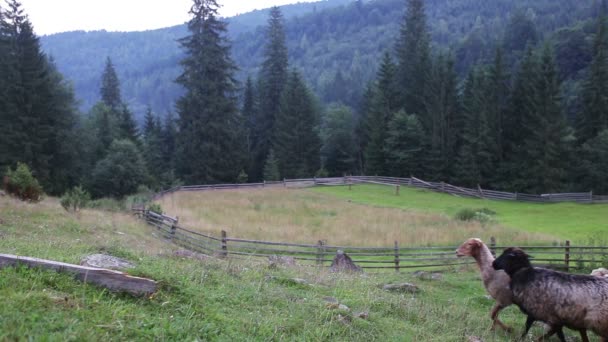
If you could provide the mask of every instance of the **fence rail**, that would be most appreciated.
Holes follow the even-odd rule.
[[[472,264],[475,264],[471,258],[458,258],[455,253],[457,246],[429,246],[425,247],[409,246],[401,246],[397,240],[392,247],[367,247],[333,246],[322,240],[315,243],[289,243],[255,240],[229,237],[227,231],[222,231],[219,237],[180,227],[178,218],[160,214],[140,208],[134,208],[133,212],[155,228],[161,236],[190,250],[223,258],[267,258],[277,256],[284,256],[292,258],[302,266],[329,267],[335,255],[340,250],[350,255],[354,262],[364,269],[377,270],[393,270],[425,268],[444,268]],[[564,244],[547,246],[522,246],[533,258],[536,265],[567,270],[576,269],[587,269],[604,265],[608,260],[608,247],[572,246],[568,240]],[[489,246],[494,253],[508,246],[498,246],[493,237]]]

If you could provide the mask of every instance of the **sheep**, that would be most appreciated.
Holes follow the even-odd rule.
[[[497,271],[492,268],[492,264],[494,257],[488,247],[480,239],[474,238],[470,238],[463,243],[456,251],[457,257],[470,256],[475,259],[480,270],[484,286],[489,294],[496,302],[491,311],[490,316],[493,322],[491,329],[494,330],[497,325],[506,331],[511,332],[512,328],[507,326],[498,319],[498,315],[501,310],[512,304],[512,293],[509,288],[510,277],[503,271]]]
[[[587,275],[575,275],[531,266],[528,255],[522,249],[511,247],[505,250],[501,256],[494,260],[493,268],[497,270],[504,270],[511,278],[510,287],[513,294],[513,301],[527,317],[525,331],[522,337],[526,335],[532,323],[536,320],[542,321],[549,325],[550,329],[540,340],[557,333],[560,340],[566,342],[562,330],[563,326],[579,331],[583,341],[589,341],[585,329],[590,329],[601,337],[601,341],[608,342],[608,282],[598,277]]]

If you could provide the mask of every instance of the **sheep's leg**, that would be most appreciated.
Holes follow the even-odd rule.
[[[498,318],[498,314],[501,310],[505,308],[505,306],[499,305],[497,302],[492,309],[491,314],[491,318],[493,322],[492,325],[491,330],[495,329],[496,325],[499,325],[500,327],[508,332],[512,332],[512,328],[508,326],[501,322]]]
[[[562,326],[556,326],[558,327],[550,326],[550,328],[548,332],[542,336],[537,339],[538,342],[546,340],[547,339],[557,332],[558,337],[562,342],[566,342],[565,336],[563,332]]]
[[[589,342],[589,339],[586,332],[586,329],[580,329],[579,331],[580,333],[582,342]],[[608,339],[604,339],[601,341],[608,342]]]
[[[525,325],[525,330],[521,336],[520,340],[524,340],[527,334],[535,320],[535,318],[528,314]]]

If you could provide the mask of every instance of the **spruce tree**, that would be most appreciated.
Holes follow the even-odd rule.
[[[424,96],[423,90],[425,89],[429,71],[431,64],[430,41],[430,37],[425,10],[424,0],[407,0],[407,4],[406,13],[402,22],[399,36],[396,45],[396,51],[398,66],[398,85],[401,92],[401,102],[400,106],[408,113],[419,115],[423,115],[425,111]]]
[[[495,54],[494,60],[488,69],[488,75],[486,96],[487,106],[487,118],[490,129],[490,134],[494,142],[492,147],[494,148],[493,154],[497,164],[501,164],[504,159],[505,149],[504,123],[506,114],[508,109],[509,90],[509,77],[505,66],[502,49],[497,48]]]
[[[388,123],[392,117],[398,110],[399,94],[396,85],[396,67],[393,63],[389,54],[385,53],[384,57],[379,70],[376,84],[367,113],[368,139],[365,151],[365,173],[372,175],[386,175],[388,171],[387,166],[387,152],[386,143]]]
[[[390,176],[403,177],[417,176],[422,177],[422,173],[424,172],[425,134],[421,124],[417,116],[408,114],[401,110],[393,116],[388,125],[386,144],[387,157],[388,163],[387,168]]]
[[[321,143],[318,133],[318,114],[315,100],[312,94],[297,71],[292,71],[282,96],[280,109],[276,120],[273,146],[278,163],[281,176],[285,178],[298,178],[311,177],[320,167],[320,154]]]
[[[151,108],[148,108],[146,112],[144,120],[143,141],[143,158],[152,180],[153,185],[158,187],[160,184],[161,175],[166,171],[162,148],[162,125],[152,112]]]
[[[435,61],[426,87],[425,102],[426,114],[421,122],[428,135],[429,156],[427,164],[428,168],[426,176],[433,180],[448,181],[452,172],[451,167],[454,156],[458,136],[454,124],[459,121],[460,115],[457,92],[457,83],[453,60],[450,56],[439,55]]]
[[[3,80],[4,86],[0,91],[0,96],[7,105],[1,110],[0,121],[3,125],[0,132],[2,136],[0,150],[8,152],[0,152],[0,166],[8,166],[20,161],[29,165],[35,176],[49,193],[58,194],[74,182],[73,163],[75,155],[70,149],[74,143],[71,139],[76,120],[75,111],[75,102],[71,90],[42,51],[38,37],[34,33],[32,25],[23,11],[19,2],[12,0],[8,2],[8,9],[3,12],[0,34],[5,55],[3,57]]]
[[[594,39],[593,52],[593,60],[588,70],[588,74],[583,86],[582,96],[583,102],[583,109],[577,119],[577,138],[581,143],[594,138],[600,132],[608,128],[608,14],[603,11],[598,18],[597,31]]]
[[[250,175],[256,174],[254,167],[254,163],[253,155],[254,151],[253,146],[253,136],[255,135],[256,121],[258,110],[257,99],[252,79],[248,77],[245,84],[245,88],[243,98],[243,106],[241,112],[244,124],[245,142],[245,149],[247,157],[246,165],[247,174]]]
[[[323,167],[331,176],[341,176],[345,174],[356,174],[357,170],[357,148],[355,138],[355,121],[353,113],[349,107],[342,105],[332,105],[324,115],[322,127],[322,135],[323,145],[321,151],[323,159]]]
[[[280,173],[277,158],[276,160],[275,154],[273,149],[270,149],[269,153],[264,166],[263,175],[263,181],[280,181]]]
[[[473,187],[479,185],[487,185],[494,173],[493,154],[495,150],[488,120],[489,105],[491,100],[486,96],[486,89],[491,81],[485,78],[483,72],[478,69],[473,69],[469,74],[465,82],[464,89],[462,96],[462,109],[464,116],[464,125],[461,139],[462,141],[457,152],[457,157],[455,161],[455,182],[466,186]]]
[[[111,57],[107,57],[105,66],[104,70],[102,74],[102,78],[100,90],[101,99],[104,104],[110,108],[117,111],[121,109],[122,101],[120,90],[120,83],[113,64],[110,58]]]
[[[499,168],[500,180],[497,185],[500,189],[522,191],[522,186],[518,173],[521,166],[520,161],[526,158],[519,155],[524,151],[525,138],[528,134],[528,129],[527,124],[529,120],[529,116],[535,111],[535,96],[536,88],[534,83],[538,70],[538,62],[531,48],[528,48],[523,57],[516,72],[508,110],[503,122],[503,134],[504,138],[503,143],[504,159]]]
[[[274,139],[272,134],[276,131],[274,127],[279,114],[281,97],[287,82],[288,76],[288,53],[284,29],[284,20],[280,9],[276,6],[271,8],[266,31],[266,43],[264,55],[264,60],[258,77],[259,87],[259,100],[260,110],[256,112],[256,116],[254,130],[252,137],[252,142],[254,155],[253,166],[250,174],[250,178],[255,180],[259,179],[262,174],[262,169]]]
[[[534,91],[534,107],[525,120],[525,134],[523,148],[520,154],[519,167],[519,180],[524,190],[534,193],[543,193],[560,191],[568,172],[570,153],[574,137],[566,122],[561,106],[560,84],[555,64],[553,52],[550,46],[546,45],[542,54],[538,70],[533,81]]]
[[[184,87],[185,93],[176,103],[179,117],[178,155],[177,166],[178,175],[189,184],[203,183],[234,182],[243,166],[242,141],[239,128],[240,121],[235,94],[237,84],[234,75],[236,67],[230,56],[230,46],[228,41],[226,23],[218,18],[218,3],[214,0],[194,0],[190,13],[193,17],[188,23],[189,35],[179,40],[186,56],[181,62],[183,71],[176,81]]]

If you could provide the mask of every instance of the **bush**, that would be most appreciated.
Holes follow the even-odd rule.
[[[150,203],[148,207],[148,210],[158,214],[163,214],[163,211],[161,205],[157,203]]]
[[[455,219],[463,221],[470,221],[475,220],[484,223],[492,220],[492,216],[497,213],[487,208],[474,209],[472,208],[465,208],[458,211],[455,215]]]
[[[90,194],[80,186],[77,186],[70,190],[65,193],[61,198],[60,202],[63,208],[67,211],[71,211],[76,212],[83,208],[87,206],[87,205],[90,200]]]
[[[237,183],[242,184],[247,183],[248,181],[248,177],[247,173],[243,170],[241,170],[237,178]]]
[[[28,166],[23,163],[18,163],[16,168],[14,171],[9,168],[7,171],[7,175],[9,178],[6,191],[7,190],[8,193],[17,197],[24,201],[29,201],[36,202],[40,200],[43,193],[43,189],[38,182],[33,176]]]

